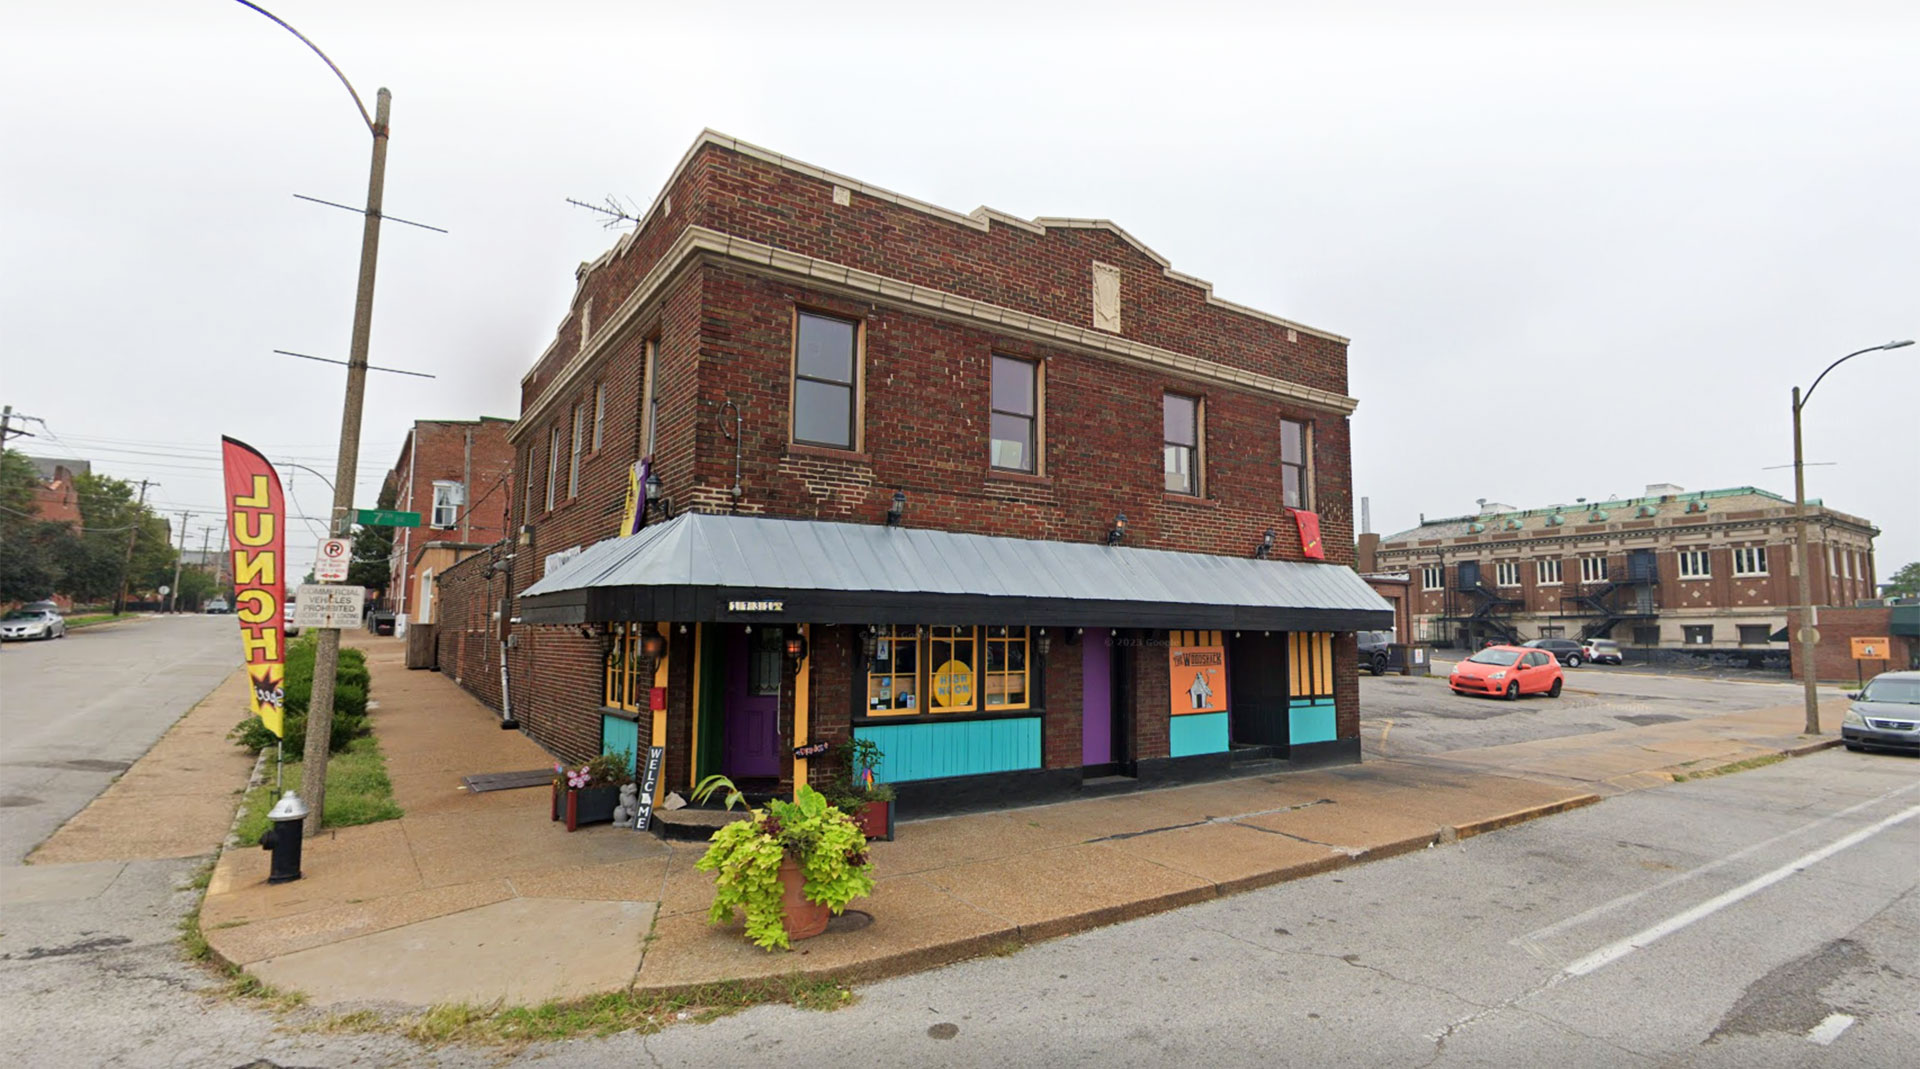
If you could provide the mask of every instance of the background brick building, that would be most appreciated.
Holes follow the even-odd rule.
[[[434,582],[439,574],[477,550],[501,539],[507,534],[514,452],[506,436],[512,420],[483,416],[475,420],[424,420],[413,423],[386,482],[394,492],[395,510],[420,514],[420,528],[394,528],[387,601],[402,632],[409,622],[433,622]]]
[[[1758,663],[1786,669],[1788,612],[1798,597],[1792,570],[1795,529],[1793,504],[1779,496],[1749,487],[1689,493],[1671,484],[1653,484],[1641,497],[1525,510],[1485,502],[1474,515],[1431,521],[1382,540],[1376,553],[1378,568],[1406,571],[1412,580],[1414,624],[1418,636],[1438,644],[1476,646],[1489,639],[1509,641],[1548,636],[1607,637],[1637,648],[1739,651]],[[1818,605],[1848,605],[1875,594],[1872,540],[1879,532],[1870,522],[1814,502],[1809,502],[1811,592]]]

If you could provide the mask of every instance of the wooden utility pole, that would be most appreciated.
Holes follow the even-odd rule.
[[[141,482],[138,502],[132,516],[127,546],[123,563],[123,573],[119,591],[114,607],[114,615],[124,614],[128,599],[131,564],[144,511],[144,502],[147,490],[150,485],[155,486],[160,485],[144,479]]]
[[[357,292],[352,330],[330,528],[333,537],[346,537],[351,529],[372,313],[392,94],[383,87],[377,93],[375,116],[370,126],[373,143]],[[317,835],[322,823],[340,638],[339,629],[322,628],[318,636],[304,750],[301,792],[309,810],[305,826],[306,835]]]
[[[179,600],[181,576],[188,521],[190,513],[184,510],[180,515],[180,525],[179,546],[176,557],[176,564],[167,602],[167,611],[172,612],[177,610]]]

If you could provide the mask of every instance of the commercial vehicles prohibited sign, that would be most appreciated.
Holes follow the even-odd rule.
[[[315,566],[315,578],[322,582],[341,582],[347,578],[352,556],[352,543],[350,539],[328,538],[321,543]]]
[[[297,588],[294,623],[298,628],[355,628],[361,625],[364,611],[365,589],[361,587],[302,584]]]

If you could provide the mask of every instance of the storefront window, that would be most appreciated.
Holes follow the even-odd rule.
[[[1024,710],[1032,706],[1030,631],[1026,626],[995,625],[983,627],[939,625],[930,627],[892,626],[876,629],[873,654],[868,665],[866,715],[873,716]]]
[[[636,624],[616,623],[610,625],[604,675],[604,702],[607,707],[637,712],[641,695],[646,688],[646,681],[637,677],[643,670],[640,664],[640,627]]]
[[[922,711],[918,697],[919,661],[919,641],[916,628],[911,626],[879,627],[875,639],[875,651],[869,665],[867,711],[869,715],[897,715]]]

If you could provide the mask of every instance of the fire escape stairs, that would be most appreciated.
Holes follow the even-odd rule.
[[[1498,589],[1481,582],[1461,585],[1461,591],[1474,599],[1474,606],[1465,618],[1471,632],[1475,634],[1490,632],[1497,634],[1505,644],[1517,644],[1521,641],[1519,631],[1503,615],[1524,603],[1519,599],[1503,595]]]
[[[1652,602],[1652,592],[1658,581],[1657,571],[1650,567],[1631,568],[1626,578],[1605,581],[1591,585],[1568,585],[1563,588],[1562,602],[1576,607],[1570,614],[1595,617],[1580,626],[1579,641],[1611,637],[1612,628],[1627,620],[1656,618],[1658,614]]]

